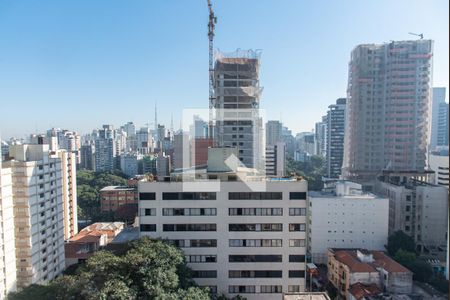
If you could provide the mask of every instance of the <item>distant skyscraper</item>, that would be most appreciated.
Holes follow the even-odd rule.
[[[336,104],[330,105],[327,114],[327,124],[326,139],[327,143],[326,150],[327,176],[329,178],[338,178],[341,174],[342,165],[343,159],[344,145],[345,123],[345,118],[346,98],[337,99]]]
[[[443,87],[437,87],[433,89],[432,105],[431,120],[431,124],[430,151],[435,150],[437,146],[441,146],[448,145],[448,105],[445,101],[446,93],[446,89]]]
[[[229,54],[219,53],[216,56],[214,72],[215,88],[215,94],[214,109],[216,110],[215,139],[215,144],[221,147],[234,147],[238,149],[238,158],[243,162],[245,166],[251,168],[264,169],[263,161],[262,128],[261,120],[259,114],[260,94],[262,90],[259,84],[259,75],[260,57],[259,53],[251,50],[247,51],[238,51]]]
[[[196,138],[206,138],[208,135],[208,123],[202,119],[197,115],[194,115],[193,125],[191,125],[190,129],[190,133],[191,137]]]
[[[94,170],[95,168],[95,148],[94,144],[86,144],[81,146],[80,151],[80,169],[90,170]]]
[[[109,138],[105,139],[97,139],[95,142],[95,171],[97,172],[110,171],[114,170],[115,166],[115,144],[113,138]]]
[[[285,176],[286,168],[286,146],[284,142],[279,142],[274,145],[270,145],[266,146],[266,154],[265,158],[266,168],[266,175],[268,176],[281,177]]]
[[[269,146],[273,146],[277,143],[281,141],[282,141],[282,123],[279,121],[275,120],[271,120],[266,123],[266,145]]]
[[[423,171],[426,165],[426,157],[429,133],[429,118],[431,106],[432,68],[433,44],[432,40],[416,40],[395,42],[380,45],[370,44],[359,45],[352,52],[349,67],[349,75],[347,105],[347,122],[345,139],[344,168],[346,177],[366,181],[370,181],[383,170],[406,171]]]
[[[315,125],[315,155],[319,155],[323,157],[327,156],[326,155],[327,143],[326,136],[327,138],[327,116],[323,116],[321,122],[317,122]]]

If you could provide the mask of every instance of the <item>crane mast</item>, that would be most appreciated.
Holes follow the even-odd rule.
[[[213,119],[214,99],[215,101],[214,92],[214,43],[213,45],[215,25],[217,23],[217,19],[214,14],[212,6],[211,0],[207,0],[209,13],[208,31],[209,49],[209,128],[208,132],[209,138],[213,138]]]

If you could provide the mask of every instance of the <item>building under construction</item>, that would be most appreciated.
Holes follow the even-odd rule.
[[[262,89],[259,84],[260,53],[252,50],[245,51],[237,50],[236,52],[230,53],[215,52],[214,77],[214,95],[213,104],[215,124],[215,132],[214,137],[216,146],[223,147],[233,147],[237,148],[238,158],[246,167],[262,170],[264,168],[263,155],[263,148],[262,121],[259,113],[260,97]]]

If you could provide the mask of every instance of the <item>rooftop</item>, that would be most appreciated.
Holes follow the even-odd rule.
[[[106,187],[105,187],[100,190],[101,192],[104,191],[134,191],[135,189],[134,187],[122,186],[108,186]]]
[[[350,270],[350,272],[360,273],[367,272],[377,272],[377,268],[382,268],[391,273],[411,273],[411,271],[401,265],[389,257],[381,251],[369,251],[365,249],[344,249],[334,248],[329,250],[334,254],[335,259],[347,266]],[[359,256],[360,254],[367,258],[363,262]]]
[[[289,293],[283,294],[283,300],[330,300],[329,296],[326,293],[322,292],[304,292],[300,293]]]

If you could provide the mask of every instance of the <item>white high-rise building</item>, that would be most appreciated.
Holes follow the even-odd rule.
[[[266,176],[282,177],[286,175],[286,146],[284,142],[278,142],[274,145],[266,145],[266,155],[265,159],[266,167]]]
[[[389,202],[387,198],[379,197],[369,193],[363,193],[361,185],[359,184],[347,181],[335,181],[332,185],[320,192],[310,192],[308,200],[310,212],[309,217],[311,222],[309,226],[310,231],[308,249],[314,263],[327,264],[327,252],[329,248],[358,248],[383,251],[387,242],[388,232]]]
[[[15,236],[13,197],[11,168],[2,167],[1,154],[0,157],[0,233],[0,265],[2,266],[0,269],[0,299],[4,299],[9,292],[16,291],[17,285],[16,280],[17,280]]]
[[[17,265],[17,286],[20,288],[35,283],[45,283],[59,275],[65,269],[64,244],[65,229],[64,210],[64,178],[61,158],[56,154],[51,154],[48,145],[39,144],[35,145],[11,145],[9,153],[11,160],[3,162],[4,167],[11,168],[13,197],[16,253]]]
[[[64,218],[63,216],[64,226],[64,239],[67,240],[71,238],[78,233],[77,202],[76,168],[76,163],[77,159],[74,152],[70,152],[63,150],[56,151],[56,155],[61,161],[61,167],[63,206]],[[55,154],[51,155],[55,156]]]
[[[166,239],[184,250],[188,265],[192,268],[194,280],[201,286],[209,286],[213,293],[222,294],[232,297],[239,294],[250,300],[281,299],[283,293],[304,291],[305,285],[307,224],[306,220],[307,210],[307,182],[293,178],[284,180],[259,178],[259,183],[266,185],[264,191],[252,191],[247,184],[258,182],[257,177],[246,178],[235,172],[206,172],[194,174],[202,177],[200,182],[188,179],[184,181],[181,174],[172,174],[172,182],[139,182],[140,235]]]

